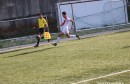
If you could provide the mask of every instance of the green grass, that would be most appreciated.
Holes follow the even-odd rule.
[[[130,72],[125,72],[127,73],[124,73],[117,75],[104,78],[103,78],[89,82],[83,83],[80,84],[129,84],[130,82]]]
[[[0,40],[0,50],[2,48],[6,48],[16,46],[25,45],[29,44],[36,43],[36,38],[35,37],[36,35],[32,36],[30,36],[22,38],[22,37],[11,39]],[[57,35],[56,33],[56,35],[52,35],[52,39],[50,40],[52,40],[56,39]],[[47,42],[47,40],[44,40],[42,37],[41,42]]]
[[[0,84],[68,84],[84,80],[101,76],[113,73],[114,72],[118,72],[124,70],[129,70],[130,68],[130,32],[121,32],[119,33],[118,33],[106,35],[95,37],[78,40],[68,41],[60,43],[57,47],[55,47],[50,44],[41,46],[38,48],[30,48],[22,50],[6,53],[0,54]],[[119,74],[121,75],[120,76],[115,76],[109,77],[102,79],[91,81],[88,83],[84,83],[87,84],[95,84],[98,82],[103,82],[118,81],[118,78],[120,78],[121,80],[119,80],[126,83],[124,84],[128,84],[130,83],[129,76],[130,72],[126,74]]]

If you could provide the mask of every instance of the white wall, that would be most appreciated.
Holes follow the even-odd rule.
[[[62,12],[65,11],[66,11],[69,17],[73,19],[74,18],[76,30],[84,28],[94,28],[101,27],[107,25],[120,24],[128,22],[127,18],[127,14],[125,8],[124,9],[124,4],[123,0],[121,1],[111,2],[110,0],[106,0],[90,1],[88,3],[88,0],[84,0],[80,1],[68,2],[59,3],[57,4],[58,8],[59,20],[60,24],[63,20],[63,19],[61,15]]]

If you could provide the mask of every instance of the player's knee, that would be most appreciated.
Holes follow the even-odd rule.
[[[59,34],[58,37],[61,37],[62,35],[63,34]]]
[[[68,38],[71,38],[69,37],[71,36],[67,35]]]
[[[37,35],[36,38],[38,40],[40,40],[40,35]]]

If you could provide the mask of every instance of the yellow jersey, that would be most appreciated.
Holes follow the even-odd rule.
[[[45,26],[46,24],[47,26],[47,23],[45,19],[44,18],[40,19],[39,17],[38,22],[39,29],[40,28],[44,28]]]

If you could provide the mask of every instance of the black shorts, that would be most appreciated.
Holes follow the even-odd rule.
[[[39,28],[39,33],[42,34],[43,34],[44,30],[44,28]]]

